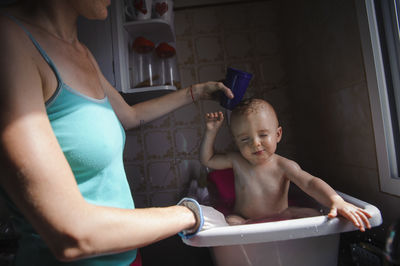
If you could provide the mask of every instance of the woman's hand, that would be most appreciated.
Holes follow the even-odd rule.
[[[192,94],[193,100],[200,100],[198,99],[207,100],[218,100],[218,96],[219,92],[221,92],[225,94],[228,98],[232,99],[234,96],[231,90],[227,87],[221,82],[220,82],[208,81],[210,82],[206,82],[192,85],[189,89],[191,94]]]

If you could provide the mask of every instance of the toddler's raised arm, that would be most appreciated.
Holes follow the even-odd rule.
[[[205,117],[206,123],[206,130],[202,142],[200,153],[200,159],[201,163],[207,167],[214,169],[221,169],[232,168],[232,164],[230,160],[228,155],[224,154],[214,154],[214,144],[216,136],[223,122],[224,117],[222,112],[215,112],[213,113],[207,113]]]

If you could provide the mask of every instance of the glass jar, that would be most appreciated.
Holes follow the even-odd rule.
[[[163,42],[158,45],[156,49],[157,61],[157,70],[159,78],[154,82],[158,85],[170,85],[174,86],[180,90],[181,86],[177,64],[176,55],[176,51],[174,47],[164,42]]]
[[[143,37],[139,37],[134,40],[132,47],[130,60],[131,64],[131,87],[138,88],[154,86],[154,82],[153,81],[155,77],[153,75],[154,69],[154,43],[147,39]]]

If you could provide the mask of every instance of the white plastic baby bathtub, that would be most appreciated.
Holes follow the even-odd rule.
[[[200,232],[194,238],[183,240],[187,245],[199,247],[211,247],[211,251],[214,261],[215,266],[273,266],[277,265],[296,266],[336,266],[339,246],[339,237],[341,232],[345,232],[358,230],[353,224],[341,217],[332,219],[328,219],[326,215],[274,222],[220,227]],[[343,193],[338,192],[345,200],[359,207],[363,208],[372,215],[370,222],[372,227],[378,226],[382,223],[382,219],[379,209],[374,206]]]

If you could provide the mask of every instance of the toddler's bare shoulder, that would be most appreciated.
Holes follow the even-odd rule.
[[[232,163],[242,164],[243,163],[245,159],[243,157],[240,153],[235,151],[232,151],[227,153],[227,156]]]
[[[300,168],[300,166],[296,162],[292,160],[279,155],[276,155],[276,161],[278,166],[286,170],[299,170]]]

